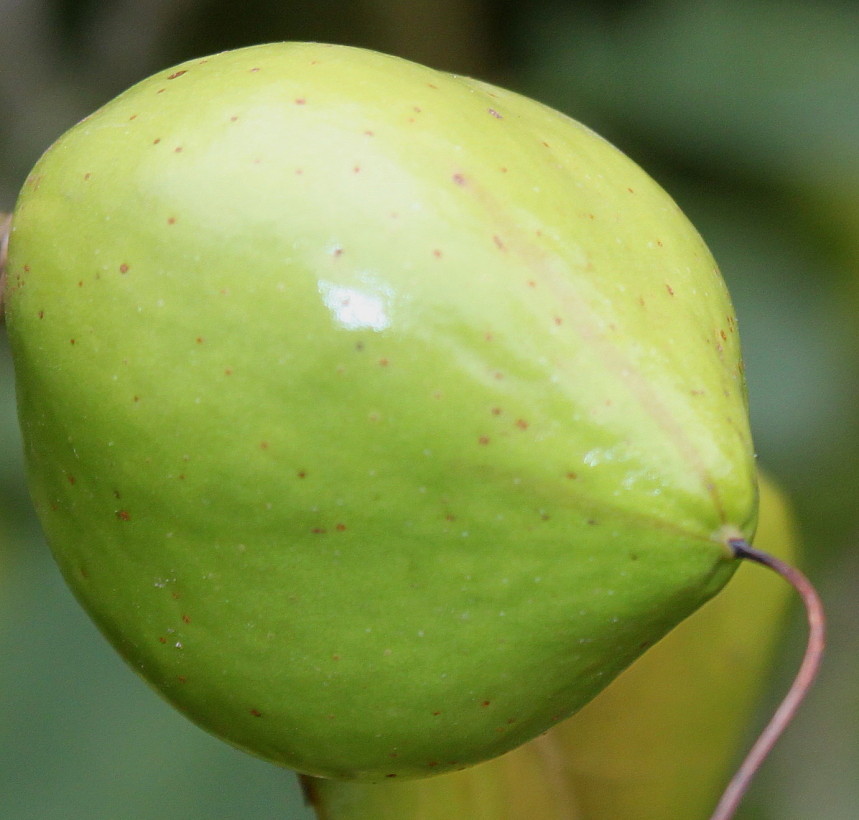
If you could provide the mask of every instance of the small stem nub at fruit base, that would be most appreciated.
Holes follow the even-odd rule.
[[[726,788],[710,820],[731,820],[754,776],[780,736],[792,720],[800,704],[809,690],[818,672],[825,645],[825,616],[822,603],[816,590],[802,572],[769,554],[755,549],[742,539],[731,539],[729,544],[737,558],[753,561],[771,569],[780,575],[792,585],[800,595],[806,610],[809,630],[805,654],[799,670],[789,690]]]
[[[12,215],[0,212],[0,323],[2,323],[4,315],[3,306],[3,298],[5,290],[6,280],[6,265],[9,237],[11,230],[11,221]]]

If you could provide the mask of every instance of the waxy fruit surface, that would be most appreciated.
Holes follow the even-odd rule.
[[[432,774],[490,758],[537,735],[587,702],[630,662],[726,583],[736,564],[726,539],[753,535],[756,485],[735,319],[723,282],[699,235],[659,186],[609,143],[564,115],[508,91],[371,52],[345,47],[293,43],[258,46],[186,62],[143,81],[70,130],[40,160],[25,184],[13,217],[6,298],[31,489],[50,544],[68,584],[117,650],[174,705],[207,730],[261,757],[313,774],[374,780]]]

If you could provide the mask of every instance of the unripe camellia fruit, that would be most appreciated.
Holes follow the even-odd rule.
[[[13,217],[6,300],[31,490],[59,566],[80,600],[121,654],[174,705],[207,730],[257,755],[314,775],[369,779],[427,775],[484,760],[522,743],[578,709],[644,650],[728,582],[737,562],[727,540],[753,535],[756,483],[734,314],[716,266],[697,233],[662,189],[619,151],[577,122],[514,93],[365,50],[314,44],[270,44],[190,61],[144,80],[69,131],[40,160],[25,184]]]

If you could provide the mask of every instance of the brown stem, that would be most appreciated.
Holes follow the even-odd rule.
[[[729,542],[736,557],[753,561],[772,569],[789,582],[801,596],[806,609],[809,631],[805,654],[799,670],[789,690],[726,788],[710,820],[731,820],[754,776],[780,736],[792,720],[800,704],[808,692],[818,672],[825,645],[825,615],[822,603],[816,590],[802,572],[775,557],[752,547],[741,538]]]

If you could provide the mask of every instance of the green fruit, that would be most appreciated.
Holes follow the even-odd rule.
[[[645,649],[727,583],[737,563],[726,539],[753,533],[756,486],[735,320],[722,280],[700,237],[665,193],[632,162],[591,131],[553,110],[501,89],[363,50],[314,44],[273,44],[193,60],[141,82],[67,133],[38,161],[13,213],[6,308],[32,494],[60,568],[85,607],[127,661],[191,719],[240,748],[311,774],[368,779],[436,773],[487,759],[526,741],[582,706]]]

